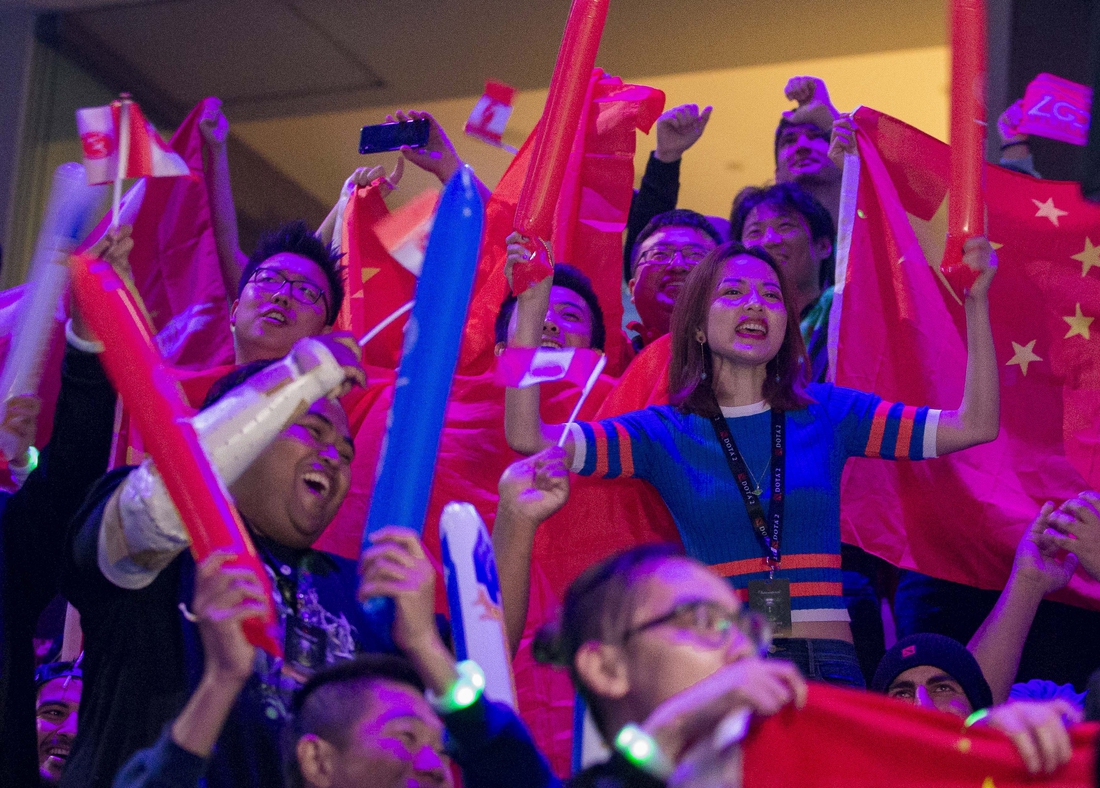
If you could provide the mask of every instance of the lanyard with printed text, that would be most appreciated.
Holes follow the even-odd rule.
[[[771,412],[771,496],[767,517],[754,490],[749,470],[743,456],[739,451],[724,416],[718,413],[710,419],[719,443],[722,447],[737,487],[742,496],[750,522],[766,551],[766,558],[773,574],[781,559],[780,546],[783,512],[784,482],[784,446],[785,412],[773,408]]]

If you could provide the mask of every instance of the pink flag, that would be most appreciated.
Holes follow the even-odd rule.
[[[603,354],[599,351],[577,348],[507,348],[497,359],[495,379],[499,385],[518,388],[554,381],[566,380],[584,387]]]
[[[112,182],[119,174],[119,144],[121,133],[122,101],[116,101],[104,106],[78,109],[75,114],[82,145],[84,162],[89,185]],[[145,118],[139,106],[133,102],[127,102],[126,114],[129,137],[128,155],[121,174],[124,178],[149,176],[158,177],[186,176],[191,174],[186,162],[163,141],[152,125]]]
[[[515,149],[503,144],[502,135],[512,112],[512,102],[516,88],[489,79],[486,83],[485,92],[475,106],[465,125],[465,134],[481,140],[489,144],[508,149],[515,154]]]
[[[1083,146],[1087,143],[1092,99],[1092,91],[1089,87],[1046,73],[1040,73],[1028,86],[1024,96],[1022,110],[1023,120],[1018,127],[1018,132],[1036,135]]]

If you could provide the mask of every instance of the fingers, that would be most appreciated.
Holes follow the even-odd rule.
[[[1041,508],[1038,514],[1032,523],[1029,529],[1029,535],[1036,536],[1045,533],[1048,527],[1048,520],[1051,514],[1054,510],[1053,502],[1047,501]]]
[[[393,171],[386,178],[390,185],[391,189],[395,189],[403,176],[405,159],[403,157],[399,157],[396,161]]]
[[[418,534],[412,529],[399,526],[386,526],[371,534],[372,545],[395,545],[405,550],[413,560],[424,560],[426,556]]]

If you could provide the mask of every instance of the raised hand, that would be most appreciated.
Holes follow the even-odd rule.
[[[122,225],[117,228],[108,230],[104,237],[86,251],[89,256],[109,262],[133,294],[138,296],[128,257],[133,248],[134,243],[131,237],[132,225]],[[93,342],[98,341],[83,319],[76,298],[70,300],[70,309],[73,331],[79,338]]]
[[[1002,148],[1012,145],[1026,143],[1029,135],[1019,132],[1018,127],[1023,120],[1023,100],[1019,99],[1002,112],[997,121],[997,129],[1001,139]]]
[[[546,520],[564,506],[569,497],[569,472],[565,465],[566,455],[564,449],[554,446],[515,462],[506,469],[499,482],[499,517],[503,515],[532,524],[538,524]]]
[[[785,111],[782,117],[794,124],[811,123],[823,129],[829,130],[840,114],[832,104],[825,82],[819,78],[810,76],[796,76],[789,80],[784,91],[787,98],[797,102],[798,106],[793,110]]]
[[[195,588],[192,609],[203,645],[205,674],[212,678],[234,684],[243,684],[252,673],[256,648],[248,642],[243,632],[242,623],[246,619],[263,615],[266,608],[264,588],[254,570],[240,567],[225,566],[235,557],[219,550],[207,557],[196,569]]]
[[[199,131],[207,145],[212,148],[224,147],[227,141],[229,124],[222,110],[222,101],[215,98],[206,102],[199,123]]]
[[[998,263],[996,254],[986,237],[977,236],[969,239],[963,245],[963,262],[972,269],[978,272],[978,276],[974,283],[966,293],[967,297],[978,299],[987,298],[989,287],[996,272]]]
[[[685,152],[693,146],[703,134],[712,111],[712,107],[708,106],[700,112],[697,104],[684,104],[666,111],[658,117],[656,124],[656,158],[663,162],[669,163],[679,160]]]
[[[334,356],[346,375],[345,380],[338,389],[329,396],[342,397],[356,385],[365,386],[367,381],[366,374],[361,365],[361,351],[352,335],[347,332],[331,332],[314,336],[309,339],[321,342]]]
[[[1059,535],[1047,535],[1048,540],[1061,549],[1067,550],[1077,556],[1083,569],[1095,579],[1100,580],[1100,494],[1095,491],[1084,491],[1077,497],[1066,502],[1048,517],[1048,523]]]
[[[389,597],[394,601],[395,615],[392,633],[395,644],[406,653],[435,649],[438,639],[434,611],[436,570],[427,556],[416,532],[406,527],[388,526],[371,535],[372,546],[363,552],[359,565],[361,581],[357,596],[361,602],[374,597]]]
[[[357,188],[365,187],[377,182],[380,195],[384,197],[396,190],[403,175],[405,158],[401,157],[396,160],[394,168],[388,175],[383,165],[357,168],[346,180],[341,193],[341,200],[345,200],[353,194]]]
[[[855,127],[849,114],[841,114],[834,123],[831,134],[830,143],[827,155],[836,167],[843,168],[845,154],[857,153]]]
[[[1068,583],[1078,565],[1078,558],[1071,553],[1067,553],[1058,546],[1047,532],[1051,527],[1049,519],[1054,510],[1052,502],[1046,502],[1018,545],[1013,566],[1014,573],[1038,586],[1044,596],[1062,588]]]
[[[405,159],[420,168],[435,175],[445,185],[463,163],[442,127],[429,112],[411,110],[409,111],[399,110],[395,113],[386,117],[387,122],[400,122],[425,119],[429,121],[430,129],[427,143],[423,148],[402,147],[401,151]]]

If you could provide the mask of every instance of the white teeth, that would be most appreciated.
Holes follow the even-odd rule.
[[[330,487],[330,482],[327,477],[320,473],[311,471],[303,475],[303,481],[312,489],[317,489],[322,494],[327,493]]]
[[[563,348],[564,346],[560,341],[548,339],[543,339],[540,345],[540,347],[546,348],[559,349]]]
[[[282,313],[276,310],[270,310],[263,313],[263,317],[275,320],[283,324],[287,322],[286,316]]]

